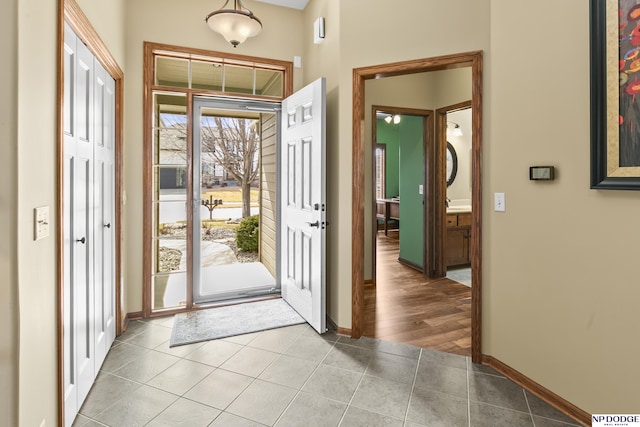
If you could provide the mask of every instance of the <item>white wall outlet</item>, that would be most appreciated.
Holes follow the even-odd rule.
[[[505,198],[505,193],[494,193],[494,210],[497,212],[504,212],[506,211]]]
[[[302,66],[302,60],[301,56],[294,56],[293,61],[295,69],[296,68],[301,68]]]
[[[419,195],[423,195],[424,193],[423,185],[419,185]]]
[[[42,206],[34,209],[34,240],[39,240],[48,236],[49,234],[49,225],[50,221],[49,216],[49,206]]]

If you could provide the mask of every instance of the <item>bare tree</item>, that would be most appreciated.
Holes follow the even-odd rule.
[[[260,138],[258,121],[254,119],[208,116],[202,118],[201,127],[201,162],[221,166],[240,185],[242,193],[242,216],[247,217],[251,215],[250,211],[251,197],[250,188],[252,183],[256,180],[258,173],[258,154]],[[186,157],[186,148],[185,143],[187,132],[187,125],[183,115],[163,114],[162,119],[164,128],[173,132],[164,135],[162,151],[168,156]]]
[[[258,172],[258,153],[260,137],[258,131],[258,121],[249,119],[241,118],[208,117],[203,119],[201,130],[202,136],[201,145],[202,158],[209,157],[214,163],[219,165],[231,175],[241,187],[242,193],[242,217],[250,217],[250,186],[256,180]]]

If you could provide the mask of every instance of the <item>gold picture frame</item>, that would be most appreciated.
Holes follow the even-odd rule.
[[[640,190],[640,0],[590,0],[591,106],[591,188],[596,189],[631,190]]]

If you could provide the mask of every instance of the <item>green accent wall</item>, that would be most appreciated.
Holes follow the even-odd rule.
[[[377,143],[386,145],[385,154],[386,182],[385,180],[385,198],[397,197],[399,194],[399,126],[387,123],[382,119],[378,119],[376,126],[376,141]]]
[[[403,116],[399,126],[399,159],[400,219],[400,258],[420,267],[423,267],[424,234],[423,215],[424,207],[423,203],[424,195],[419,195],[419,186],[424,184],[423,179],[423,118],[418,116]]]

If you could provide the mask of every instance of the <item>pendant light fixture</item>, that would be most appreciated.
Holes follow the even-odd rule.
[[[220,34],[235,48],[249,37],[253,37],[260,33],[262,26],[261,21],[248,9],[243,6],[240,0],[233,0],[233,9],[225,9],[230,0],[226,0],[223,6],[219,9],[206,16],[205,21],[212,30]]]
[[[391,124],[393,121],[393,124],[399,124],[401,120],[401,116],[399,115],[392,115],[390,114],[384,119],[386,123]]]

